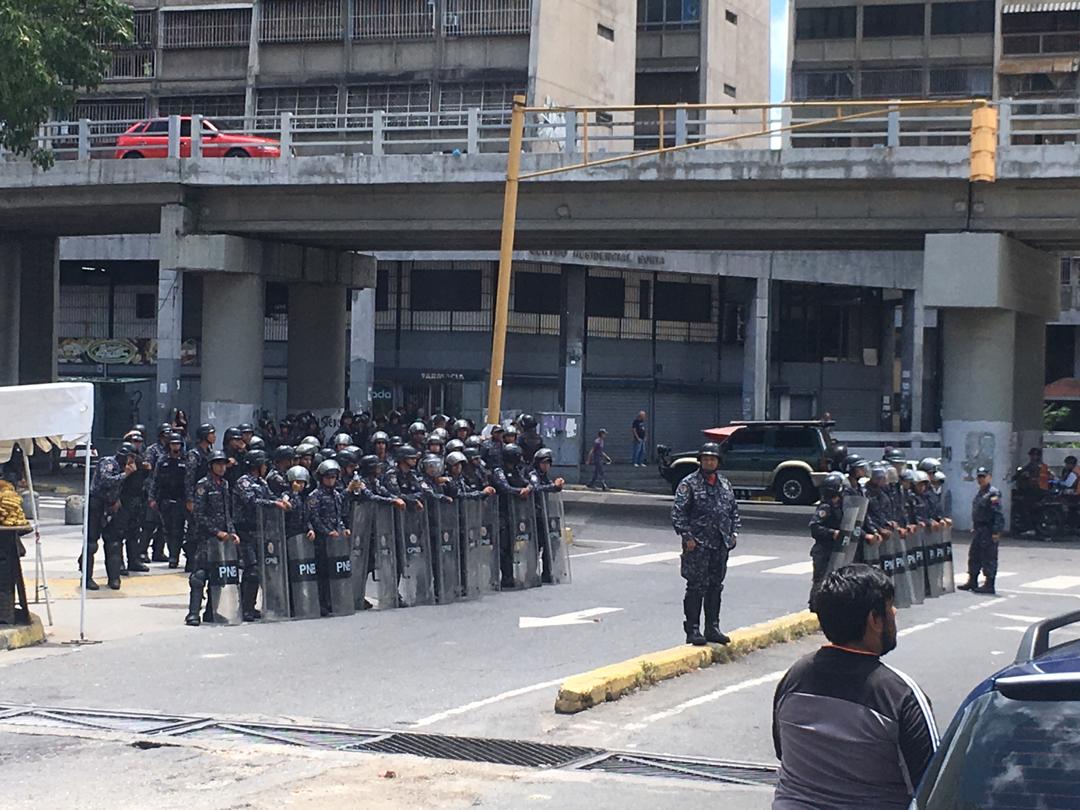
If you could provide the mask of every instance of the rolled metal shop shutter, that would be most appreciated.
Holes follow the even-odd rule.
[[[630,435],[630,427],[639,410],[649,410],[649,389],[621,388],[585,388],[585,435],[582,442],[583,462],[599,429],[604,427],[608,432],[605,452],[616,462],[627,463],[631,460],[632,442]]]
[[[701,430],[717,426],[717,395],[686,392],[669,392],[657,391],[655,397],[654,413],[651,420],[652,430],[650,445],[665,444],[677,451],[697,448],[704,440]]]

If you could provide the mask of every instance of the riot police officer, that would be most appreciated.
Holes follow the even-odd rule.
[[[286,538],[301,534],[305,535],[309,540],[314,541],[315,535],[310,526],[306,495],[310,482],[310,474],[307,468],[299,465],[293,465],[286,473],[286,480],[290,489],[281,496],[289,502],[290,506],[285,515],[285,530]]]
[[[825,576],[828,570],[828,563],[836,543],[840,541],[843,512],[843,496],[844,478],[839,472],[831,472],[825,478],[821,486],[821,500],[809,524],[811,537],[814,541],[810,554],[813,566],[810,607],[813,611],[813,589]]]
[[[143,525],[144,547],[151,551],[150,562],[165,562],[169,559],[165,556],[166,540],[160,512],[149,506],[151,485],[159,460],[169,453],[169,438],[174,432],[171,423],[165,421],[159,425],[158,438],[144,453],[149,469],[146,484],[146,493],[148,507]],[[181,439],[181,456],[183,453],[183,437],[176,433]]]
[[[229,459],[222,451],[214,451],[207,460],[209,471],[207,476],[197,482],[194,492],[193,518],[196,542],[193,561],[193,570],[189,578],[189,610],[184,622],[190,626],[199,626],[203,592],[209,580],[210,542],[228,542],[239,544],[239,537],[235,531],[231,490],[225,476]],[[213,607],[208,603],[205,620],[213,621]]]
[[[522,454],[519,446],[511,443],[503,446],[501,453],[501,465],[493,471],[492,482],[500,498],[501,535],[500,540],[500,560],[502,589],[513,589],[515,585],[513,574],[513,534],[510,522],[511,518],[510,499],[515,498],[527,499],[532,491],[522,466]]]
[[[521,432],[517,442],[522,449],[525,464],[533,464],[536,452],[545,446],[537,430],[537,420],[530,414],[523,414],[519,420]]]
[[[868,499],[867,520],[869,527],[868,531],[879,536],[884,540],[889,538],[894,530],[898,527],[893,518],[893,503],[888,491],[886,466],[877,462],[870,470],[870,477],[864,492]]]
[[[396,453],[396,467],[386,473],[383,480],[384,486],[393,496],[401,498],[408,504],[422,512],[424,508],[424,497],[431,489],[417,472],[416,468],[420,458],[420,452],[412,446],[401,446]]]
[[[421,421],[417,420],[410,424],[408,431],[410,445],[417,450],[423,453],[425,449],[425,443],[427,435],[427,429],[425,424]]]
[[[216,439],[215,427],[211,424],[205,423],[197,427],[195,435],[196,443],[185,455],[185,491],[187,518],[188,524],[184,542],[185,562],[185,572],[194,572],[194,557],[200,540],[194,516],[194,502],[197,483],[209,474],[209,461]]]
[[[992,477],[987,467],[980,467],[975,470],[979,488],[972,503],[972,539],[968,556],[968,580],[958,589],[984,594],[995,594],[995,582],[998,565],[998,542],[1005,525],[1000,491],[992,485]],[[981,570],[985,578],[984,585],[978,585],[978,577]]]
[[[126,564],[120,569],[121,576],[131,572],[148,572],[149,568],[146,564],[149,558],[142,543],[145,514],[147,507],[147,497],[146,488],[150,470],[149,464],[142,452],[143,436],[140,432],[132,430],[125,435],[124,440],[134,446],[136,453],[136,470],[122,482],[120,493],[120,506],[113,519],[114,528],[123,538],[125,550]]]
[[[240,539],[238,554],[241,571],[241,608],[243,620],[249,622],[261,619],[261,612],[255,607],[260,583],[260,575],[258,563],[258,552],[257,509],[261,507],[275,507],[285,510],[289,509],[289,501],[275,497],[265,479],[267,460],[265,453],[259,449],[245,453],[246,472],[238,478],[234,493],[235,504],[234,519],[236,531]]]
[[[464,442],[470,435],[472,431],[469,423],[467,420],[458,418],[453,424],[451,431],[454,438]]]
[[[374,453],[360,457],[358,470],[360,477],[358,486],[352,493],[358,502],[388,503],[402,511],[406,505],[404,498],[393,495],[383,484],[382,477],[385,471],[383,463]]]
[[[481,456],[488,470],[492,470],[498,466],[499,456],[502,445],[503,426],[496,424],[491,427],[487,440],[482,440],[480,448],[481,452]]]
[[[465,452],[456,450],[447,454],[445,461],[445,469],[450,481],[448,485],[452,490],[454,497],[467,500],[484,498],[496,494],[496,490],[484,481],[479,481],[467,475],[467,470],[470,466]],[[468,448],[474,453],[479,462],[479,452],[473,448]]]
[[[98,545],[98,538],[103,538],[108,586],[114,590],[120,589],[120,572],[122,565],[122,536],[112,524],[115,514],[120,508],[120,492],[123,482],[137,471],[135,446],[125,442],[118,447],[115,455],[102,458],[96,467],[90,489],[88,509],[88,554],[81,562],[84,586],[88,590],[98,590],[99,587],[93,579],[94,558]]]
[[[226,471],[226,477],[229,482],[230,486],[234,487],[240,476],[244,473],[246,468],[243,463],[246,446],[240,427],[231,427],[225,430],[223,445],[223,449],[228,459],[228,467]]]
[[[186,462],[182,454],[183,438],[177,433],[171,433],[167,438],[167,455],[159,457],[149,483],[149,507],[160,515],[163,539],[168,555],[168,568],[177,569],[184,531],[186,491],[185,492]]]
[[[721,600],[729,553],[736,545],[741,524],[734,491],[729,481],[719,473],[720,449],[718,443],[706,442],[698,452],[699,468],[682,480],[677,486],[671,514],[673,529],[682,538],[681,575],[687,581],[683,603],[686,643],[701,646],[709,642],[727,644],[731,639],[720,630],[719,619]],[[705,634],[700,633],[700,618],[704,606]]]
[[[340,466],[335,460],[325,460],[319,466],[316,472],[318,483],[315,489],[307,498],[310,524],[315,534],[315,545],[321,615],[328,616],[331,612],[331,606],[327,541],[342,535],[348,537],[352,533],[344,524],[345,512],[344,493],[336,487],[340,473]]]
[[[490,476],[484,464],[479,448],[467,446],[463,452],[466,462],[462,471],[463,476],[473,489],[482,489],[491,485]]]
[[[290,488],[287,478],[287,472],[294,465],[296,458],[294,447],[286,445],[281,445],[274,450],[271,458],[273,467],[267,474],[266,481],[272,493],[276,496],[280,496],[288,492]]]
[[[532,465],[528,473],[529,485],[535,493],[554,492],[561,492],[565,483],[564,479],[560,477],[553,479],[549,475],[553,459],[553,453],[549,448],[541,447],[535,451]],[[541,555],[543,570],[541,581],[549,584],[553,581],[551,572],[553,563],[548,539],[548,534],[546,530],[537,533],[542,544]],[[536,499],[537,526],[545,527],[545,520],[540,499]]]
[[[385,464],[389,463],[388,453],[390,438],[388,434],[384,431],[378,430],[371,434],[369,449],[369,453],[376,456]]]

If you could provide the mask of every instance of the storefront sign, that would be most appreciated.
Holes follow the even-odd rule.
[[[130,365],[149,365],[157,363],[158,341],[153,338],[59,338],[57,350],[57,361],[61,364]],[[181,366],[198,366],[198,342],[190,338],[181,344]]]

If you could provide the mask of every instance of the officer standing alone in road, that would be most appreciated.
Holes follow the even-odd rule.
[[[992,483],[991,475],[987,467],[978,467],[975,474],[980,488],[972,502],[972,539],[968,556],[968,581],[958,589],[984,594],[995,594],[995,582],[998,564],[998,542],[1005,525],[1001,502],[1001,492]],[[983,585],[977,585],[980,569],[986,578]]]
[[[702,445],[698,453],[699,469],[682,480],[677,487],[672,512],[673,527],[682,539],[681,575],[687,581],[684,602],[684,627],[687,643],[701,646],[709,642],[727,644],[731,640],[719,628],[721,599],[729,552],[736,546],[740,520],[734,492],[728,480],[718,473],[720,451],[718,443],[709,442]],[[704,605],[705,635],[701,635],[699,622]]]

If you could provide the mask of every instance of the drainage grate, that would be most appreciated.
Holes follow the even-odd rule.
[[[580,770],[599,771],[621,774],[644,776],[660,776],[672,778],[686,778],[705,781],[716,781],[735,784],[776,786],[778,776],[777,768],[771,766],[644,754],[615,753],[596,761],[584,764]]]
[[[86,709],[56,708],[0,704],[0,725],[48,729],[115,731],[150,736],[243,744],[266,743],[364,753],[404,754],[422,757],[538,768],[566,768],[615,774],[691,779],[732,784],[774,786],[777,780],[777,770],[774,766],[630,752],[613,752],[595,748],[517,740],[464,737],[392,731],[301,725],[226,721],[206,718]]]
[[[598,749],[513,740],[457,737],[440,735],[401,733],[395,733],[353,749],[383,753],[407,754],[425,757],[543,768],[567,767],[585,759],[604,753]]]

